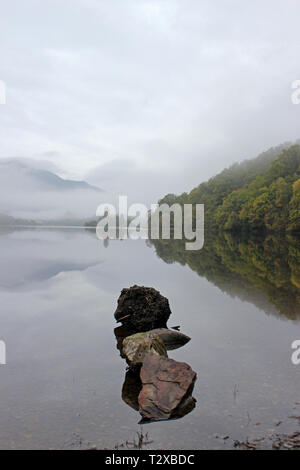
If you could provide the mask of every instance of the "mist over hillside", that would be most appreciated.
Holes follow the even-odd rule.
[[[83,181],[75,181],[63,178],[48,169],[46,165],[42,162],[20,159],[6,159],[0,161],[0,211],[2,217],[33,220],[47,220],[77,218],[86,218],[94,214],[99,203],[101,203],[105,193],[100,188],[90,185]]]

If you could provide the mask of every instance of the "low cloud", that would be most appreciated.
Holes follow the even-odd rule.
[[[67,218],[87,218],[95,216],[97,206],[103,201],[104,195],[103,191],[98,191],[94,188],[83,184],[61,179],[48,170],[53,168],[52,164],[49,165],[45,162],[32,161],[28,159],[8,159],[0,162],[0,214],[4,214],[17,218],[35,220],[43,220]]]
[[[299,137],[300,107],[291,104],[291,83],[300,78],[297,60],[300,44],[298,23],[300,7],[298,0],[286,0],[284,9],[280,0],[255,0],[245,5],[240,0],[190,1],[188,7],[179,0],[133,0],[129,2],[100,0],[75,0],[67,3],[59,0],[27,1],[10,0],[1,6],[3,40],[0,45],[1,63],[1,78],[7,85],[7,104],[0,107],[0,159],[15,156],[48,160],[61,169],[64,175],[82,180],[87,173],[91,179],[98,166],[102,172],[116,171],[117,162],[129,183],[116,174],[115,189],[126,193],[133,191],[132,185],[140,189],[139,200],[144,196],[153,200],[167,192],[188,190],[234,162],[249,158],[270,147]]]

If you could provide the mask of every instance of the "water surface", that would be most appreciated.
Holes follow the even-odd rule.
[[[1,298],[0,337],[7,344],[7,366],[0,366],[0,448],[24,449],[31,448],[85,448],[96,445],[100,448],[112,448],[117,444],[132,441],[139,430],[139,414],[122,401],[121,394],[126,365],[119,355],[113,330],[116,325],[113,316],[121,289],[136,284],[155,287],[168,297],[173,313],[168,325],[181,325],[181,331],[192,337],[191,342],[181,349],[169,352],[169,357],[189,363],[198,375],[193,395],[197,400],[196,408],[182,419],[144,425],[143,429],[153,441],[149,449],[182,449],[231,448],[234,441],[292,431],[297,428],[297,421],[289,416],[300,415],[300,367],[291,363],[291,343],[300,337],[300,246],[297,240],[282,241],[274,237],[246,242],[227,237],[207,238],[204,249],[198,253],[186,253],[177,242],[113,241],[105,245],[97,239],[94,232],[77,229],[26,229],[0,232],[0,294]],[[268,447],[271,443],[266,440],[261,445]]]

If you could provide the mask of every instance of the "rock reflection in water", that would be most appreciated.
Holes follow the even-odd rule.
[[[129,369],[126,373],[125,378],[122,389],[122,397],[123,401],[136,411],[139,411],[139,407],[138,398],[140,393],[142,389],[142,384],[139,372],[135,372]]]

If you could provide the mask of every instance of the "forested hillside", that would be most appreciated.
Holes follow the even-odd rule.
[[[248,231],[258,232],[263,231],[291,231],[296,232],[300,231],[300,145],[296,144],[291,146],[283,145],[272,149],[262,154],[255,159],[236,164],[225,170],[215,177],[193,189],[189,194],[185,193],[178,196],[170,194],[161,199],[159,203],[166,203],[170,205],[176,202],[182,204],[205,204],[205,229],[214,229],[233,232]]]

